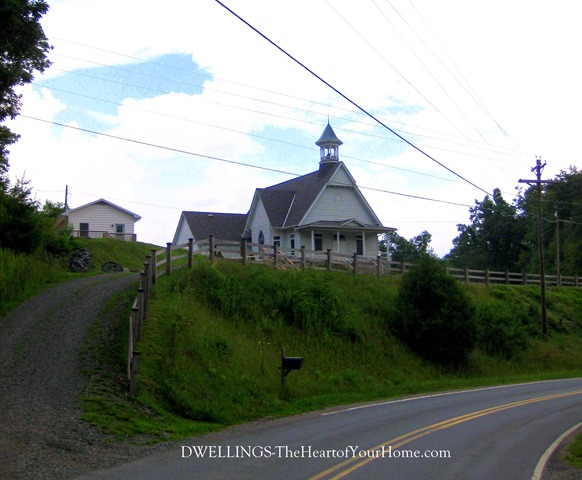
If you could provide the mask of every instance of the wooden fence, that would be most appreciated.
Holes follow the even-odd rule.
[[[376,257],[366,257],[355,254],[349,255],[334,252],[330,249],[324,252],[308,250],[303,246],[297,250],[282,249],[278,246],[251,243],[246,241],[237,242],[218,240],[211,236],[207,241],[195,243],[192,239],[186,245],[173,245],[168,242],[166,248],[152,251],[145,261],[136,298],[133,303],[129,320],[129,340],[127,372],[130,396],[134,396],[137,390],[137,376],[139,361],[139,353],[135,349],[136,343],[141,339],[143,326],[147,312],[148,296],[159,275],[171,275],[173,270],[184,267],[192,268],[194,254],[208,256],[211,263],[219,258],[240,262],[244,265],[251,262],[266,264],[277,269],[299,269],[314,268],[335,271],[349,272],[353,274],[371,274],[379,277],[402,274],[411,269],[413,263],[395,262],[380,255]],[[465,283],[498,284],[517,285],[540,284],[540,274],[454,268],[446,267],[448,274]],[[582,286],[582,279],[577,276],[567,276],[545,275],[545,285],[550,286]]]

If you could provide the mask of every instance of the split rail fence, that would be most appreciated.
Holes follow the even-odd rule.
[[[404,274],[415,264],[404,262],[395,262],[380,255],[376,257],[340,254],[329,249],[324,252],[308,250],[303,246],[298,249],[282,249],[277,245],[268,245],[252,243],[245,241],[237,242],[218,240],[211,235],[207,241],[194,243],[192,239],[186,245],[173,245],[168,242],[166,248],[152,251],[146,258],[136,297],[133,303],[129,320],[129,335],[127,375],[129,382],[129,395],[134,396],[137,390],[137,376],[139,361],[139,352],[135,350],[135,346],[142,337],[142,331],[147,312],[148,297],[154,284],[161,275],[171,275],[173,270],[184,267],[192,268],[194,255],[208,256],[211,263],[220,258],[240,262],[244,265],[251,262],[266,264],[276,269],[297,269],[316,268],[325,270],[350,272],[354,275],[359,274],[368,274],[380,277]],[[447,272],[455,278],[466,283],[521,285],[535,284],[539,285],[541,276],[537,274],[447,267]],[[582,286],[582,278],[574,276],[545,275],[545,285],[550,286]]]

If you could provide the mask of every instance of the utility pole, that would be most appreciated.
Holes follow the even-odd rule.
[[[68,185],[66,185],[65,196],[64,208],[65,212],[68,210]]]
[[[561,277],[560,260],[560,240],[559,213],[556,208],[556,266],[557,286],[561,287],[562,285]]]
[[[537,209],[538,213],[537,226],[537,231],[540,265],[540,282],[541,304],[542,326],[542,335],[544,340],[547,340],[547,319],[546,304],[545,281],[544,256],[543,243],[542,212],[542,204],[541,199],[542,189],[541,185],[553,182],[549,180],[541,180],[541,175],[546,163],[542,164],[540,158],[536,158],[536,166],[530,170],[536,174],[536,180],[526,180],[520,179],[518,183],[526,183],[530,185],[535,184],[537,192]]]

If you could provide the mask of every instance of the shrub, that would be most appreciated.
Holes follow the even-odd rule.
[[[393,333],[414,351],[425,358],[438,363],[457,366],[465,363],[474,344],[476,331],[474,317],[474,309],[468,297],[454,278],[448,275],[437,261],[426,255],[413,269],[403,276],[397,299],[398,314],[392,325]]]

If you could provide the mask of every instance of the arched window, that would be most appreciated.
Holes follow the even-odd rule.
[[[258,241],[259,244],[265,244],[265,239],[263,231],[261,230],[259,234]]]

